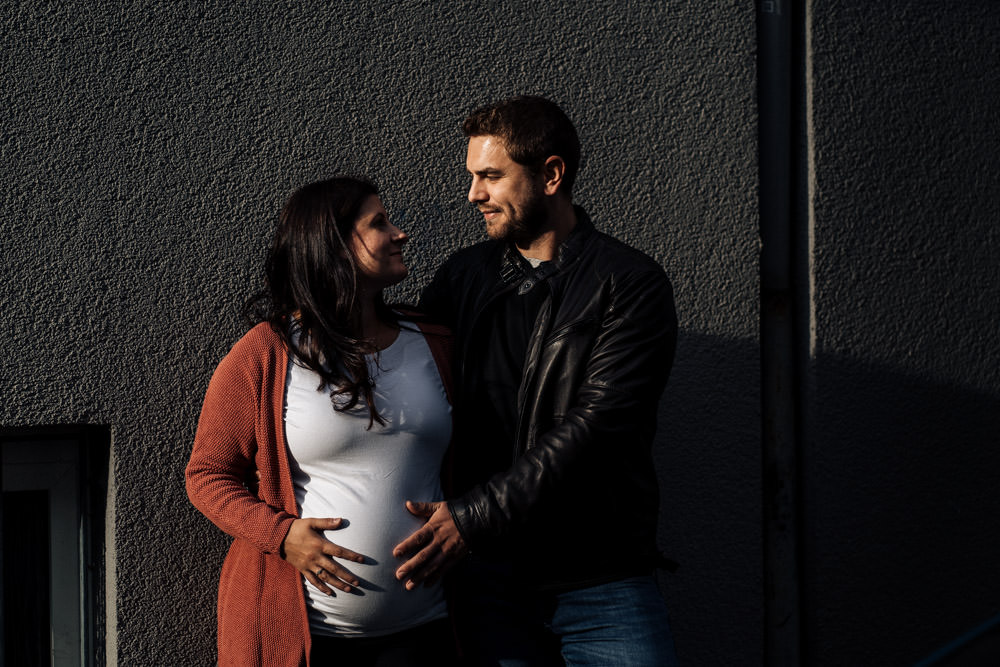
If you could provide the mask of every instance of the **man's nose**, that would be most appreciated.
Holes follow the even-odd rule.
[[[473,177],[468,194],[468,200],[473,203],[484,201],[488,200],[488,195],[482,185],[482,180],[477,177]]]

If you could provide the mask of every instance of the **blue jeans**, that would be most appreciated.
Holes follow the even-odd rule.
[[[475,567],[475,580],[464,579],[461,609],[456,609],[467,655],[471,664],[496,667],[586,666],[674,667],[678,664],[669,627],[667,609],[652,575],[634,577],[561,593],[528,590],[493,567]]]

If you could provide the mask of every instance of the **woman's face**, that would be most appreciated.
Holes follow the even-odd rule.
[[[408,270],[403,261],[402,247],[409,240],[405,233],[389,221],[385,210],[379,198],[375,195],[371,195],[362,204],[349,241],[349,245],[359,271],[359,276],[369,290],[380,290],[399,282],[406,277]]]

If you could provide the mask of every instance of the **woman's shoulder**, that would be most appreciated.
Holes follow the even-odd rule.
[[[255,325],[236,342],[230,351],[230,355],[258,354],[262,352],[271,351],[284,345],[284,341],[271,323],[262,322]]]
[[[241,339],[239,342],[247,341],[253,343],[271,346],[284,344],[282,337],[278,332],[273,324],[269,322],[260,322],[252,327]]]
[[[279,362],[281,357],[285,354],[285,344],[282,338],[270,323],[263,322],[257,324],[241,337],[232,347],[219,364],[219,370],[228,369],[232,370],[241,369],[245,371],[262,368],[270,364]]]

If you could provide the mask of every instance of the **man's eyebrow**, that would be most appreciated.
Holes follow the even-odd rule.
[[[478,169],[472,170],[473,169],[466,170],[470,173],[476,175],[499,175],[503,173],[502,169],[495,167],[486,167]]]

